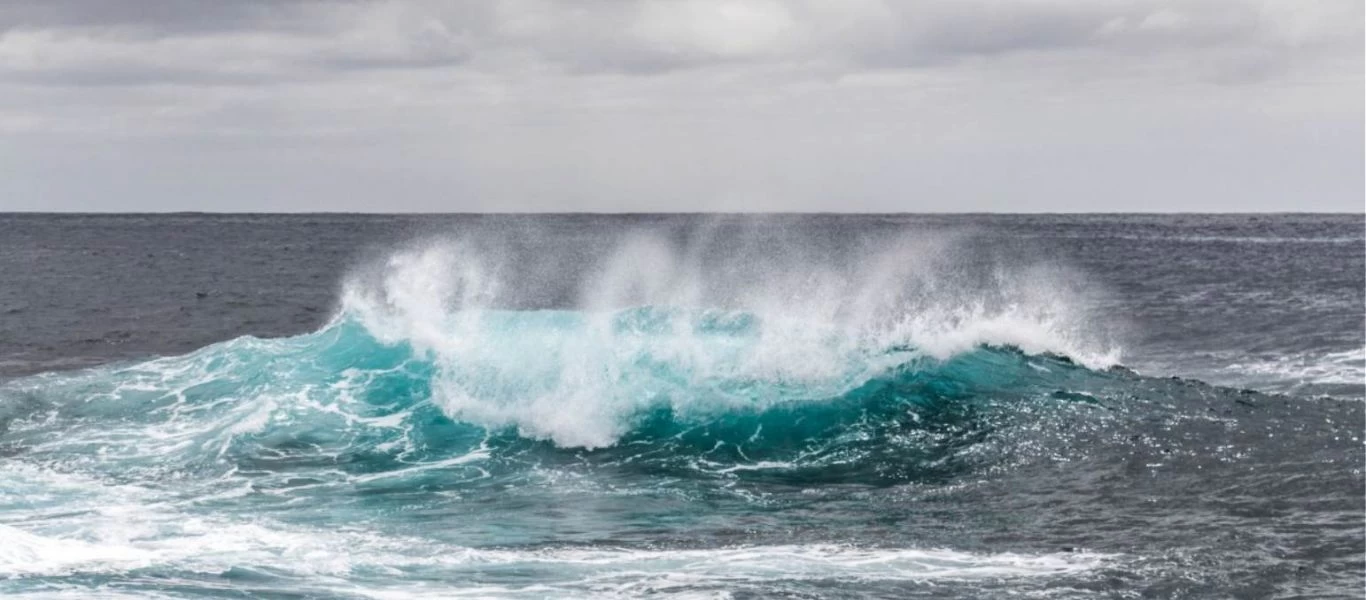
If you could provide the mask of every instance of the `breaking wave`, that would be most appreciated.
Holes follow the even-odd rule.
[[[1170,452],[1186,452],[1212,467],[1263,446],[1274,420],[1237,417],[1297,408],[1250,392],[1139,375],[1118,365],[1123,319],[1105,312],[1105,295],[1074,271],[1015,252],[979,251],[966,236],[890,237],[787,245],[778,236],[747,238],[697,233],[688,239],[645,233],[551,249],[534,247],[540,236],[501,231],[498,236],[420,241],[358,266],[342,284],[335,314],[315,332],[284,338],[239,337],[184,355],[25,377],[0,383],[0,516],[0,591],[29,592],[53,582],[115,582],[109,593],[183,580],[190,589],[220,590],[223,584],[321,597],[450,596],[424,582],[471,582],[470,596],[584,597],[694,594],[700,590],[772,590],[788,585],[897,587],[947,580],[979,590],[1090,582],[1116,565],[1145,560],[1126,554],[1093,554],[1069,540],[1035,544],[956,543],[956,532],[880,525],[883,512],[943,509],[936,498],[970,499],[995,481],[1028,486],[1057,463],[1161,467]],[[1257,443],[1213,443],[1230,430]],[[977,511],[970,503],[940,521],[949,524]]]
[[[380,472],[410,463],[466,457],[523,442],[547,442],[558,448],[608,449],[650,446],[726,472],[761,464],[822,465],[913,447],[888,441],[973,426],[964,415],[996,400],[1059,392],[1085,378],[1103,379],[1118,355],[1089,311],[1085,283],[1065,270],[1037,265],[1010,265],[966,253],[960,239],[884,240],[875,250],[832,257],[775,245],[752,244],[746,250],[706,241],[677,245],[662,237],[636,234],[575,275],[580,286],[572,308],[515,308],[539,280],[525,275],[526,258],[484,241],[432,241],[416,244],[357,270],[345,283],[338,315],[317,332],[283,339],[238,338],[180,357],[27,378],[7,385],[0,421],[12,453],[90,451],[106,466],[123,455],[140,468],[231,460],[237,468],[344,458],[359,470]]]

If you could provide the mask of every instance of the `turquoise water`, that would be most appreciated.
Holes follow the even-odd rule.
[[[753,315],[643,308],[599,316],[563,311],[503,312],[459,315],[484,334],[474,363],[444,362],[436,353],[378,341],[357,320],[345,315],[318,333],[283,339],[240,338],[181,357],[21,380],[5,388],[6,448],[23,455],[25,466],[9,471],[3,511],[52,516],[6,566],[24,562],[56,582],[71,565],[178,578],[207,569],[283,584],[343,569],[348,579],[476,576],[494,585],[542,580],[597,592],[594,576],[632,565],[658,577],[701,560],[705,572],[731,573],[731,554],[752,555],[758,573],[781,573],[805,555],[822,575],[855,575],[883,563],[913,579],[943,570],[1070,571],[1101,561],[1101,556],[997,556],[802,545],[702,550],[551,548],[494,551],[475,548],[542,543],[550,536],[563,544],[638,544],[710,529],[731,510],[766,512],[765,487],[881,486],[937,482],[1002,467],[1023,450],[988,443],[1007,432],[1017,402],[1035,413],[1108,410],[1085,391],[1114,385],[1131,375],[1090,371],[1063,358],[984,347],[940,361],[909,347],[841,347],[841,340],[821,340],[844,364],[813,374],[761,364],[763,322]],[[114,502],[84,487],[93,479],[114,484]],[[115,525],[120,510],[135,518]]]

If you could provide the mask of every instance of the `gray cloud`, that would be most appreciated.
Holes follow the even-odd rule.
[[[577,73],[609,72],[647,74],[719,64],[821,64],[840,69],[915,67],[971,58],[1020,53],[1076,52],[1106,55],[1112,61],[1142,60],[1154,53],[1191,52],[1198,61],[1240,54],[1247,61],[1285,60],[1326,51],[1359,51],[1363,5],[1352,1],[1270,2],[1100,0],[1095,2],[943,0],[910,3],[852,0],[847,2],[732,0],[620,3],[572,3],[530,0],[479,3],[330,1],[120,2],[64,0],[26,3],[22,0],[0,7],[0,65],[7,73],[49,83],[109,82],[110,76],[92,76],[92,71],[125,72],[130,83],[153,80],[160,74],[175,82],[190,70],[252,85],[260,81],[242,73],[310,78],[320,69],[443,67],[476,59],[499,68],[553,66]]]
[[[475,208],[631,210],[744,209],[856,210],[1127,209],[1191,207],[1187,193],[1209,208],[1361,207],[1362,3],[1357,0],[1089,0],[819,1],[719,0],[568,3],[538,0],[488,2],[190,1],[13,0],[0,5],[0,158],[0,208],[382,209],[447,210]],[[88,172],[93,187],[52,177],[58,167]]]
[[[148,37],[180,35],[199,35],[264,29],[302,32],[326,30],[319,27],[318,15],[354,3],[358,0],[335,0],[324,2],[313,0],[226,0],[219,2],[205,2],[197,0],[138,0],[122,2],[98,0],[15,0],[0,4],[0,31],[20,29],[37,30],[116,30]]]

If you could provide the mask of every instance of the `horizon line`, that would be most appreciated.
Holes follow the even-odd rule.
[[[282,216],[705,216],[1032,216],[1234,216],[1309,215],[1353,215],[1366,217],[1366,207],[1361,211],[1298,210],[1276,211],[1034,211],[1024,212],[992,211],[936,211],[924,212],[902,211],[897,212],[859,211],[740,211],[731,212],[711,211],[411,211],[391,212],[369,211],[210,211],[188,210],[146,211],[63,211],[41,210],[0,210],[0,215],[59,216],[248,216],[259,215]]]

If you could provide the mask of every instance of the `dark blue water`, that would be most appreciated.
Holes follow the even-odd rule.
[[[707,597],[1357,597],[1366,572],[1362,437],[1366,368],[1366,230],[1361,216],[403,216],[7,215],[0,225],[0,593],[34,597]]]

